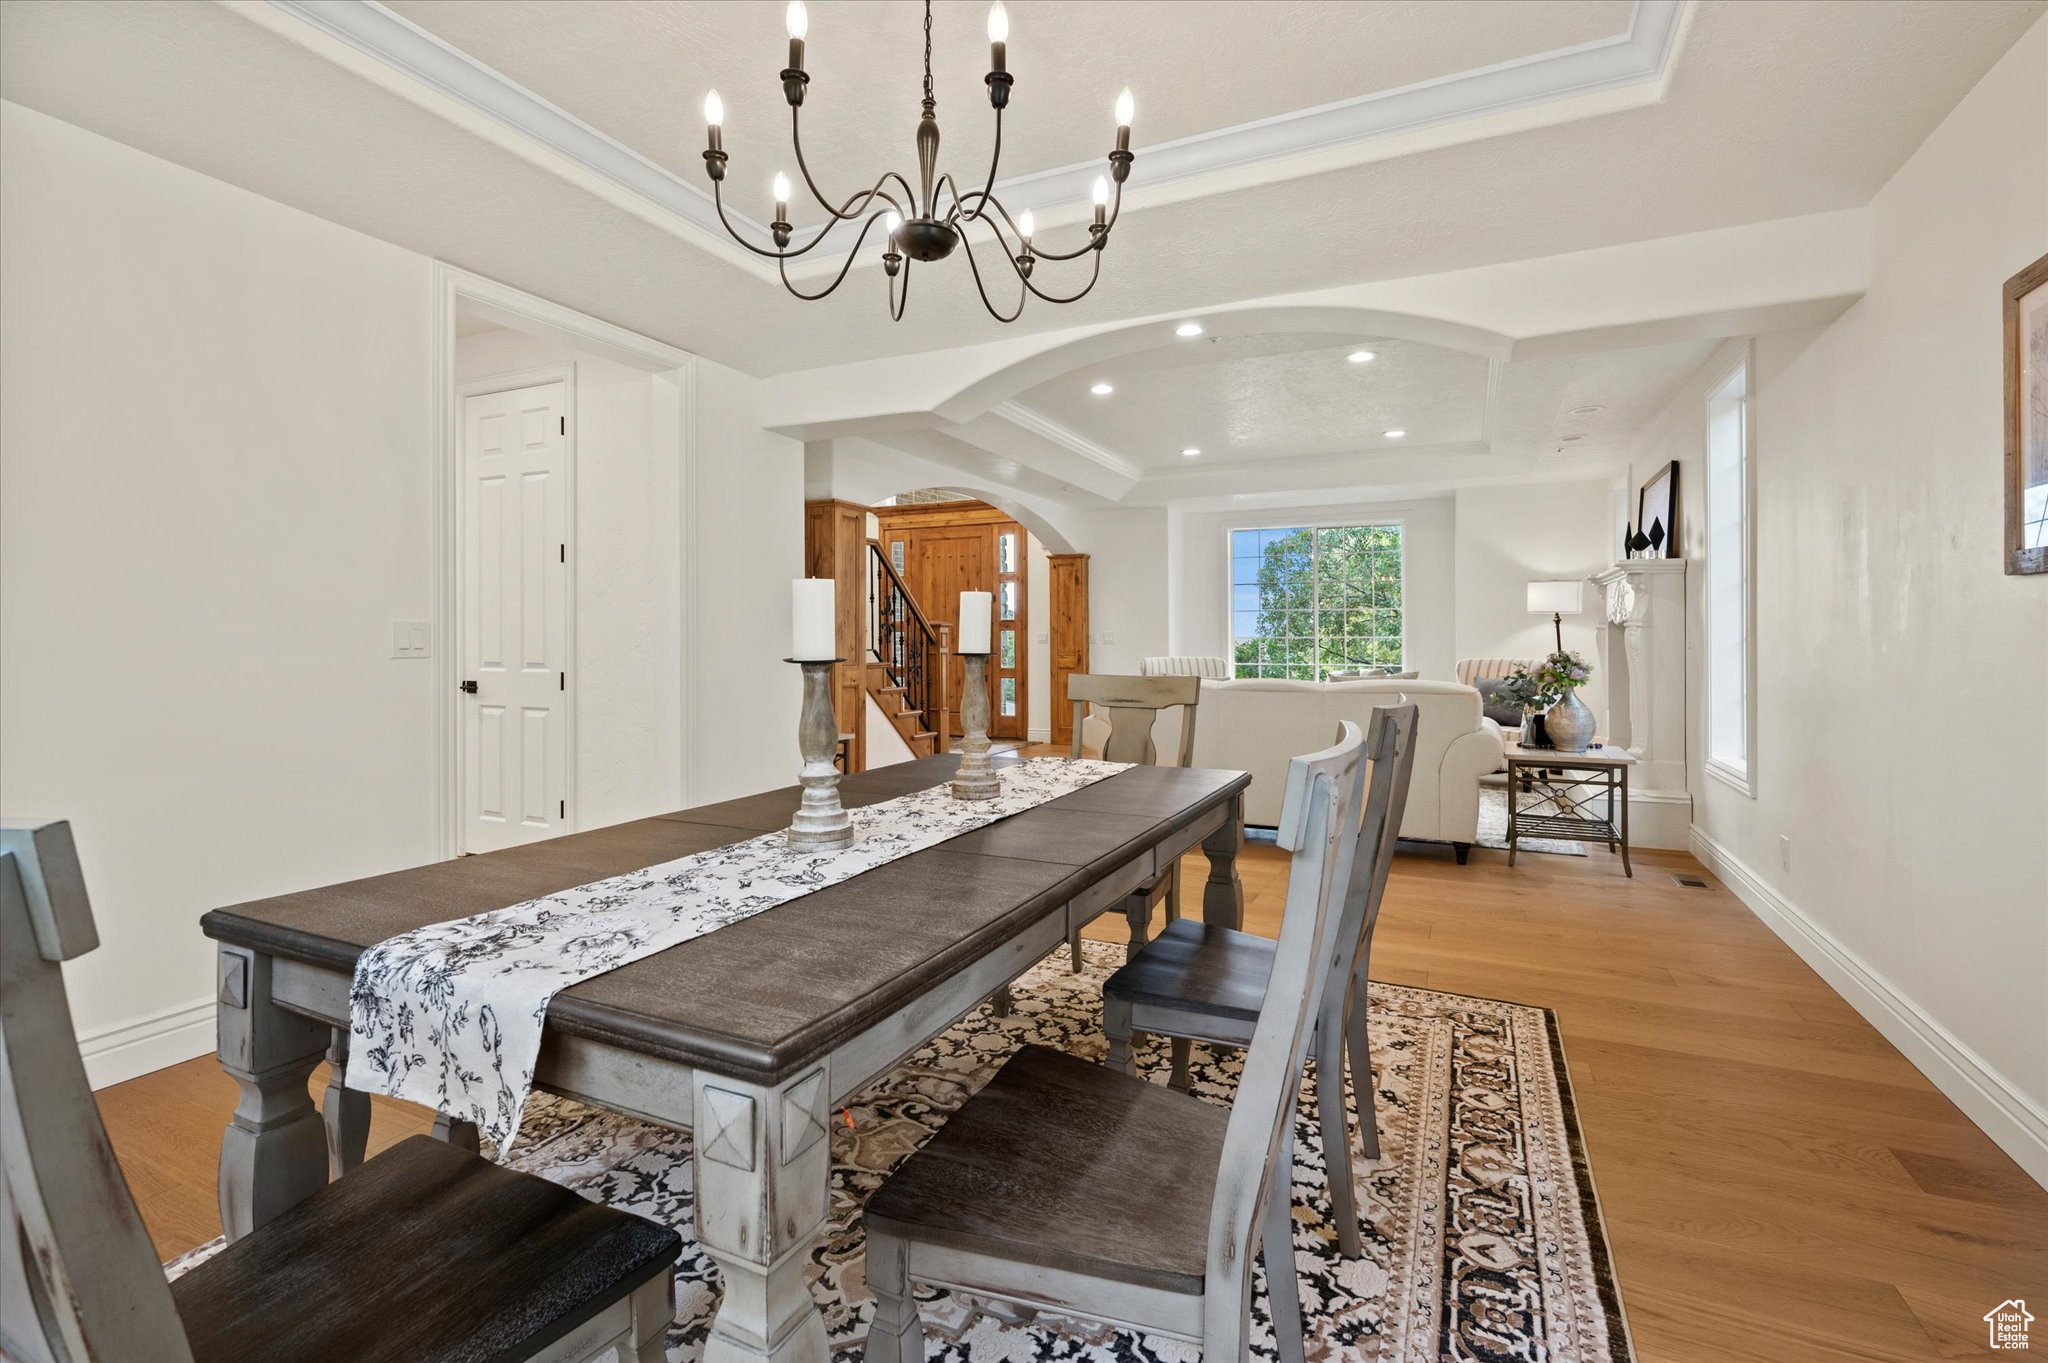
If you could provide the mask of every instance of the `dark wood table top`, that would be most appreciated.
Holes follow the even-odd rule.
[[[577,984],[554,996],[548,1016],[549,1029],[760,1082],[776,1082],[986,954],[1142,853],[1237,796],[1251,781],[1243,771],[1139,767]],[[516,847],[215,910],[201,919],[207,937],[273,955],[349,972],[365,947],[425,925],[475,915],[786,827],[802,792],[794,787]],[[857,808],[948,780],[959,759],[950,755],[861,772],[841,782],[842,801]]]

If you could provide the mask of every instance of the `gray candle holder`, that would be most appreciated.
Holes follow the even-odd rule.
[[[838,729],[830,691],[832,668],[842,659],[812,660],[784,659],[797,664],[803,671],[803,693],[798,731],[800,753],[804,760],[799,779],[803,792],[800,805],[787,834],[791,847],[809,850],[829,850],[849,846],[854,839],[850,814],[842,807],[837,790],[841,775],[833,760],[838,748]]]
[[[959,800],[986,800],[996,798],[1002,789],[989,757],[990,743],[987,733],[990,716],[987,678],[989,654],[962,654],[965,673],[960,709],[963,732],[960,764],[950,786],[950,795]]]

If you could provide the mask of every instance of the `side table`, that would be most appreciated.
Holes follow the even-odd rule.
[[[1636,759],[1625,749],[1611,746],[1590,748],[1584,754],[1527,747],[1509,740],[1505,753],[1508,781],[1508,865],[1514,865],[1518,843],[1522,836],[1596,840],[1619,852],[1627,875],[1634,876],[1629,856],[1628,771]]]

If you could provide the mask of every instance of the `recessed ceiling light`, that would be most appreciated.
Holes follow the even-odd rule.
[[[1399,429],[1390,429],[1383,433],[1384,437],[1390,439],[1398,439],[1403,438],[1406,434],[1405,430]]]
[[[1191,447],[1182,448],[1181,453],[1184,457],[1196,457],[1201,454],[1201,450],[1197,447]]]
[[[1097,396],[1106,396],[1114,392],[1113,385],[1105,381],[1099,381],[1091,385],[1089,392]]]
[[[1570,415],[1583,417],[1599,413],[1604,409],[1597,405],[1589,405],[1570,409]]]
[[[1181,324],[1176,328],[1176,335],[1185,338],[1190,338],[1204,334],[1204,328],[1199,322],[1189,321]]]
[[[1358,350],[1348,354],[1346,358],[1350,363],[1361,364],[1370,362],[1376,358],[1375,352],[1368,350]]]

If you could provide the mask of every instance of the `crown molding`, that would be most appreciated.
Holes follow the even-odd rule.
[[[1134,462],[1110,450],[1018,403],[1011,401],[998,404],[988,413],[1030,434],[1045,440],[1134,482],[1144,478],[1146,470]]]
[[[1141,199],[1163,201],[1274,178],[1275,163],[1312,159],[1318,168],[1369,160],[1371,143],[1645,85],[1644,100],[1657,99],[1683,24],[1687,0],[1635,0],[1627,32],[1591,42],[1140,148]],[[533,142],[731,247],[710,194],[372,0],[268,0],[268,4],[403,76]],[[1029,198],[1042,223],[1058,223],[1068,210],[1087,205],[1100,160],[998,180],[997,192]],[[842,259],[858,228],[836,223],[825,229],[828,239],[789,272],[805,278]],[[767,226],[730,208],[726,215],[751,244],[771,247]],[[817,237],[816,228],[796,232],[798,245]]]

